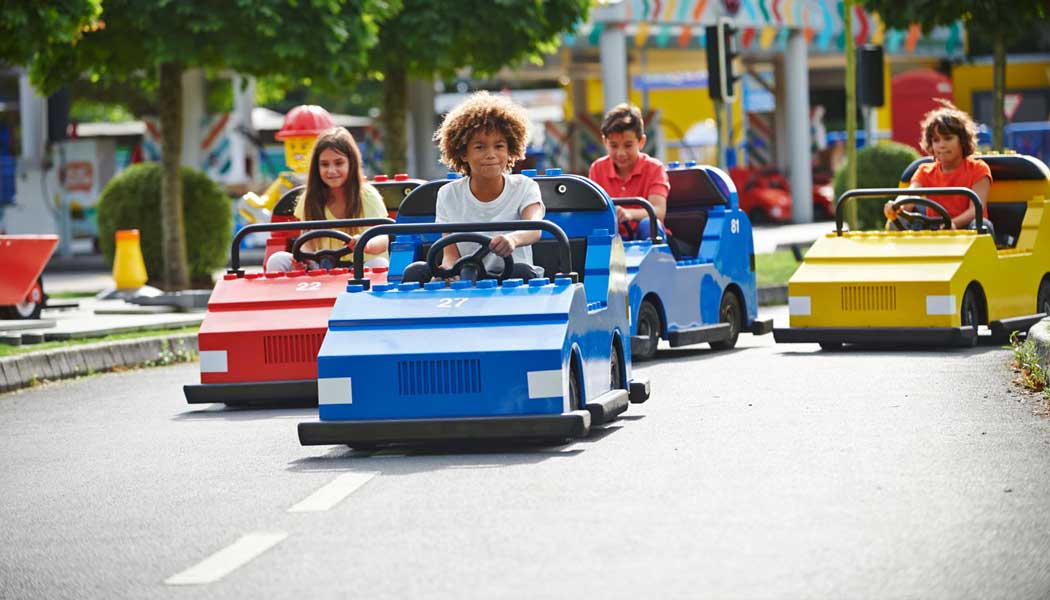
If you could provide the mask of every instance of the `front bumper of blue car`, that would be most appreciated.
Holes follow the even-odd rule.
[[[303,422],[298,425],[299,440],[303,446],[321,445],[374,446],[388,444],[417,444],[435,442],[534,440],[558,440],[583,437],[590,433],[591,413],[586,410],[576,410],[565,413],[553,414],[486,417],[344,421]]]

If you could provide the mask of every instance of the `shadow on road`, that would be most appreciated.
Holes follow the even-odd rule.
[[[221,404],[213,404],[199,410],[191,410],[174,415],[172,419],[178,421],[193,421],[218,419],[232,421],[257,421],[275,419],[287,419],[295,417],[305,419],[317,416],[317,407],[289,408],[267,408],[231,407]]]
[[[837,350],[823,350],[812,345],[806,345],[806,349],[788,349],[791,345],[777,345],[778,353],[785,356],[807,356],[812,355],[828,358],[839,356],[849,357],[880,356],[891,355],[905,357],[928,357],[934,355],[942,355],[954,357],[963,356],[979,356],[994,352],[1004,351],[1003,345],[993,344],[984,344],[971,348],[935,346],[882,346],[860,345],[846,345]]]

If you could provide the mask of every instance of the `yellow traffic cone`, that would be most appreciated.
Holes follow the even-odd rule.
[[[148,279],[140,244],[140,233],[138,229],[118,230],[115,235],[116,245],[112,274],[117,290],[135,290],[144,286]]]

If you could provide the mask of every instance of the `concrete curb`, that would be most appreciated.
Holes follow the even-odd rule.
[[[0,393],[26,388],[45,380],[51,381],[111,370],[118,367],[154,366],[195,360],[198,352],[196,332],[169,336],[161,336],[112,342],[103,342],[39,351],[0,359]]]
[[[759,306],[779,305],[788,304],[787,295],[788,287],[785,283],[781,285],[775,285],[759,287],[757,291]]]
[[[1044,373],[1050,373],[1050,316],[1033,325],[1029,330],[1027,339],[1032,341],[1036,349],[1039,356],[1039,361]]]

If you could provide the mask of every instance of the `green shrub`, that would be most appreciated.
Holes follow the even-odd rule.
[[[101,193],[97,209],[100,246],[108,264],[112,265],[115,247],[115,231],[122,229],[139,229],[142,253],[148,274],[153,281],[159,280],[162,270],[161,198],[161,165],[157,163],[143,163],[130,167],[112,179]],[[213,272],[225,265],[232,234],[232,202],[219,186],[202,172],[184,167],[181,171],[183,195],[183,208],[189,275],[193,283],[210,285]]]
[[[898,187],[902,173],[909,164],[921,156],[912,147],[894,142],[884,141],[859,150],[856,155],[858,163],[857,176],[857,188],[893,188]],[[863,229],[883,229],[886,221],[882,208],[888,198],[856,198],[847,202],[858,202],[858,228]],[[846,169],[849,163],[844,163],[835,173],[833,182],[836,199],[846,192]],[[843,210],[849,210],[847,205]]]

